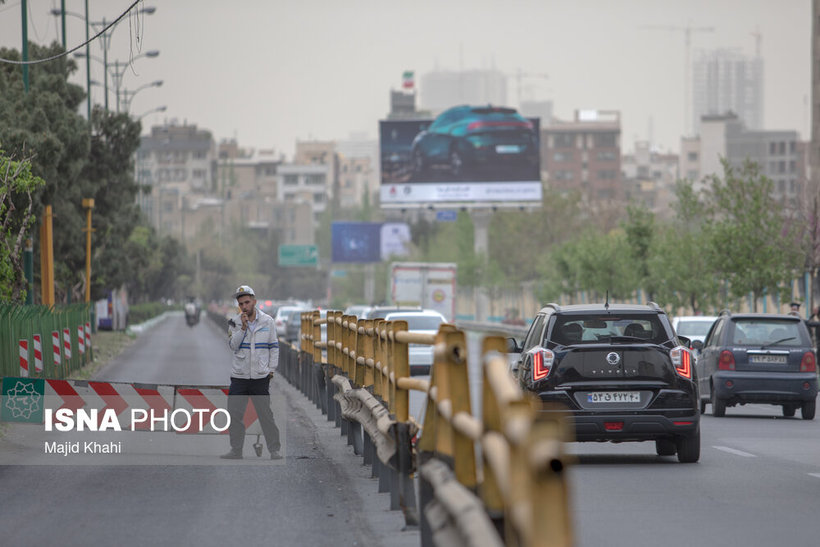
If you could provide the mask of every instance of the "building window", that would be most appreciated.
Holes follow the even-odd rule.
[[[613,147],[617,147],[617,137],[615,133],[595,133],[593,139],[595,149],[596,148]]]
[[[796,171],[796,164],[795,160],[790,160],[789,163],[789,172],[791,173],[795,173]]]
[[[777,153],[777,143],[773,142],[770,142],[769,145],[769,151],[770,155],[776,155]]]
[[[309,175],[306,175],[306,185],[324,185],[325,180],[325,176],[322,174],[313,174]]]
[[[613,180],[617,179],[617,171],[613,170],[599,170],[598,173],[598,178],[602,180]]]
[[[205,159],[206,157],[206,151],[198,150],[193,153],[193,158],[196,159]]]
[[[687,160],[690,161],[698,161],[698,153],[696,152],[691,152],[691,151],[687,153]]]
[[[597,154],[597,159],[600,161],[613,161],[617,159],[616,151],[599,151]]]
[[[316,204],[320,204],[325,203],[325,194],[323,193],[315,193],[313,197],[314,197],[314,203]]]
[[[571,133],[556,133],[554,136],[554,148],[575,148],[575,134]]]
[[[786,153],[786,149],[785,142],[780,142],[778,147],[779,149],[779,153],[780,155],[784,155]]]
[[[784,180],[780,180],[779,182],[778,180],[778,190],[781,195],[785,193],[785,182]]]
[[[567,161],[571,160],[573,155],[572,152],[555,152],[553,155],[553,160],[556,162],[560,162]]]
[[[192,173],[193,178],[196,179],[204,179],[205,177],[205,170],[201,169],[194,169]]]
[[[791,154],[794,154],[796,151],[796,145],[795,141],[790,141],[789,144],[789,150]]]
[[[691,170],[687,171],[687,179],[695,181],[698,177],[698,171],[694,170]]]
[[[298,175],[284,175],[284,185],[287,186],[294,186],[298,185]]]
[[[786,162],[783,160],[782,160],[778,162],[778,173],[782,173],[781,174],[786,172]]]

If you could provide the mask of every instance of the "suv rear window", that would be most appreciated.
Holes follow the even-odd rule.
[[[742,345],[759,345],[774,344],[786,346],[801,346],[810,345],[808,340],[804,339],[802,330],[798,321],[770,319],[736,319],[734,322],[735,326],[731,344]]]
[[[552,330],[551,341],[562,345],[608,343],[614,338],[624,337],[645,341],[649,343],[661,344],[667,341],[668,337],[657,314],[631,314],[627,315],[601,314],[591,314],[587,315],[572,315],[558,316]]]

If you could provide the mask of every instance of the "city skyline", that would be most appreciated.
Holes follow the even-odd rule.
[[[144,117],[144,135],[152,125],[174,120],[211,131],[216,141],[235,138],[242,147],[274,148],[292,158],[296,140],[345,140],[354,132],[376,140],[378,123],[389,111],[389,90],[401,88],[403,71],[415,71],[417,86],[423,74],[436,70],[496,68],[508,75],[508,102],[518,107],[517,73],[549,75],[545,78],[522,78],[521,98],[553,101],[554,116],[570,120],[576,109],[620,110],[622,123],[622,151],[629,152],[637,141],[650,140],[662,150],[677,153],[685,125],[685,28],[692,28],[690,62],[700,50],[731,48],[753,56],[757,32],[762,36],[761,49],[764,65],[764,129],[795,129],[803,140],[809,140],[811,2],[803,0],[782,3],[771,0],[739,0],[658,2],[653,0],[520,2],[512,4],[493,1],[435,3],[424,0],[410,6],[369,0],[347,4],[325,1],[311,3],[244,1],[237,5],[183,0],[172,3],[140,3],[136,7],[156,6],[156,13],[138,18],[125,18],[112,35],[109,62],[125,60],[151,50],[161,51],[159,57],[138,59],[126,71],[123,86],[131,91],[158,79],[164,84],[131,97],[135,116],[162,105],[168,110]],[[48,13],[60,3],[43,0],[29,0],[29,40],[42,45],[61,40],[57,18]],[[19,2],[0,3],[0,46],[20,50],[21,31]],[[133,2],[124,0],[101,2],[89,1],[91,21],[113,20]],[[77,17],[67,17],[67,45],[69,49],[85,40],[84,28]],[[71,81],[85,87],[85,62],[81,60]],[[84,2],[67,0],[66,10],[82,13]],[[102,80],[102,66],[92,61],[92,79]],[[92,87],[93,102],[103,104],[102,89]],[[101,56],[100,45],[92,42],[91,55]]]

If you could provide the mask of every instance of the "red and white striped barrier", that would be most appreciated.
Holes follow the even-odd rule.
[[[42,372],[43,366],[41,336],[40,334],[34,334],[33,337],[34,355],[34,359],[35,371],[38,373]]]
[[[85,351],[85,340],[83,326],[79,324],[77,328],[78,340],[78,350],[80,355],[84,355]]]
[[[64,353],[66,360],[71,359],[72,354],[71,353],[71,337],[69,328],[63,328],[63,341]]]
[[[20,373],[22,377],[29,377],[29,364],[28,343],[28,339],[19,339],[19,355]]]
[[[90,352],[91,348],[91,331],[90,322],[86,322],[84,327],[85,333],[85,338],[86,346],[89,350]]]
[[[55,412],[60,409],[68,409],[75,413],[81,409],[88,412],[96,409],[99,420],[112,408],[123,431],[165,431],[183,434],[227,434],[227,418],[228,388],[219,386],[189,386],[157,385],[53,379],[45,379],[44,408]],[[261,433],[257,415],[249,400],[243,420],[248,435]]]
[[[60,342],[59,331],[52,331],[52,346],[54,365],[59,367],[61,364],[61,357]]]

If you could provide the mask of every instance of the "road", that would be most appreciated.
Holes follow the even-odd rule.
[[[577,547],[636,547],[640,546],[689,547],[696,545],[767,547],[775,545],[806,546],[820,544],[820,420],[804,421],[800,417],[784,418],[779,407],[764,405],[747,405],[729,408],[724,418],[712,418],[710,406],[702,417],[702,449],[700,462],[696,464],[678,464],[676,457],[658,457],[653,443],[569,443],[565,446],[571,462],[568,478]],[[479,334],[471,333],[467,336],[473,414],[480,413]],[[425,402],[423,394],[411,394],[411,413],[421,419]]]
[[[254,457],[249,436],[243,461],[228,461],[217,458],[229,448],[226,436],[191,436],[157,433],[165,439],[155,445],[144,438],[127,440],[120,464],[109,454],[110,465],[39,465],[0,465],[0,527],[3,531],[2,545],[195,545],[199,546],[248,544],[299,545],[418,545],[418,533],[400,531],[404,523],[400,512],[389,512],[389,494],[377,494],[377,480],[339,436],[339,432],[302,395],[280,378],[274,379],[271,388],[277,422],[282,432],[285,459],[277,462]],[[228,381],[229,354],[222,334],[206,320],[190,329],[181,317],[171,317],[142,335],[134,345],[97,375],[97,380],[196,385],[225,385]],[[9,425],[0,444],[0,457],[7,458],[37,450],[43,459],[41,425]],[[120,435],[154,435],[142,432],[124,432]]]

